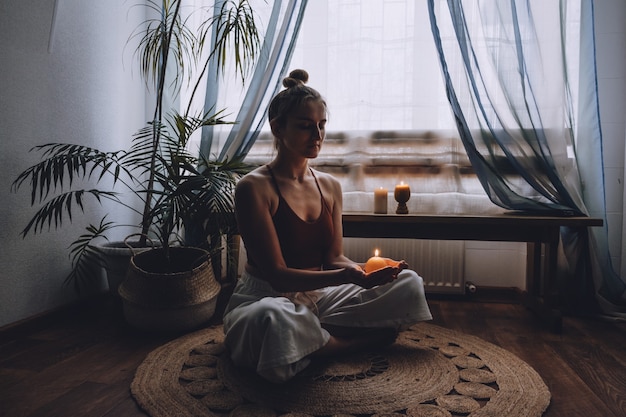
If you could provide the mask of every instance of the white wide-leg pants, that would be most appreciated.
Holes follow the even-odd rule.
[[[392,328],[401,330],[420,321],[433,319],[425,298],[422,278],[412,270],[403,270],[393,282],[367,290],[351,283],[302,293],[278,293],[265,281],[245,272],[238,283],[224,313],[225,342],[236,365],[253,369],[261,376],[273,382],[287,381],[311,363],[307,356],[324,346],[331,335],[322,327],[322,323],[339,326],[358,328]]]

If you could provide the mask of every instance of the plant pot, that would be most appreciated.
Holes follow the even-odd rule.
[[[208,252],[195,247],[170,247],[171,263],[165,262],[164,250],[160,248],[148,250],[132,256],[126,277],[118,289],[124,305],[124,314],[128,323],[141,330],[164,333],[190,331],[208,323],[214,314],[219,293],[221,288],[215,277]]]
[[[119,286],[123,281],[127,274],[132,256],[152,248],[153,247],[140,246],[139,241],[113,241],[93,246],[101,254],[103,261],[110,293],[117,295]]]

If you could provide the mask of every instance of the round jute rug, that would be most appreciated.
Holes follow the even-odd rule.
[[[550,403],[550,393],[540,376],[527,364],[511,353],[479,338],[426,323],[421,323],[401,333],[394,344],[383,349],[325,361],[313,362],[304,372],[285,384],[271,384],[253,373],[234,367],[223,345],[223,329],[219,326],[201,330],[172,341],[152,351],[139,367],[131,386],[131,393],[139,405],[152,417],[191,416],[316,417],[387,416],[434,417],[468,416],[473,417],[524,417],[541,416]]]

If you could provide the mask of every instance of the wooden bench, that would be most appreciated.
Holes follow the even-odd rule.
[[[523,242],[527,242],[527,257],[526,288],[522,293],[522,302],[530,309],[543,318],[550,329],[557,332],[561,330],[562,324],[557,281],[557,252],[560,236],[560,227],[564,226],[576,228],[596,227],[604,225],[601,218],[581,217],[537,216],[504,211],[499,214],[482,215],[478,214],[409,214],[405,215],[347,212],[343,213],[343,229],[344,237],[379,238],[397,238]]]

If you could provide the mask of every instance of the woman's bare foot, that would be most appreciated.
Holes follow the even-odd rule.
[[[367,349],[377,349],[392,344],[397,337],[398,333],[395,329],[387,328],[381,328],[379,329],[369,329],[356,332],[354,336],[336,336],[331,333],[331,337],[325,346],[310,355],[313,357],[333,356],[361,351]]]

